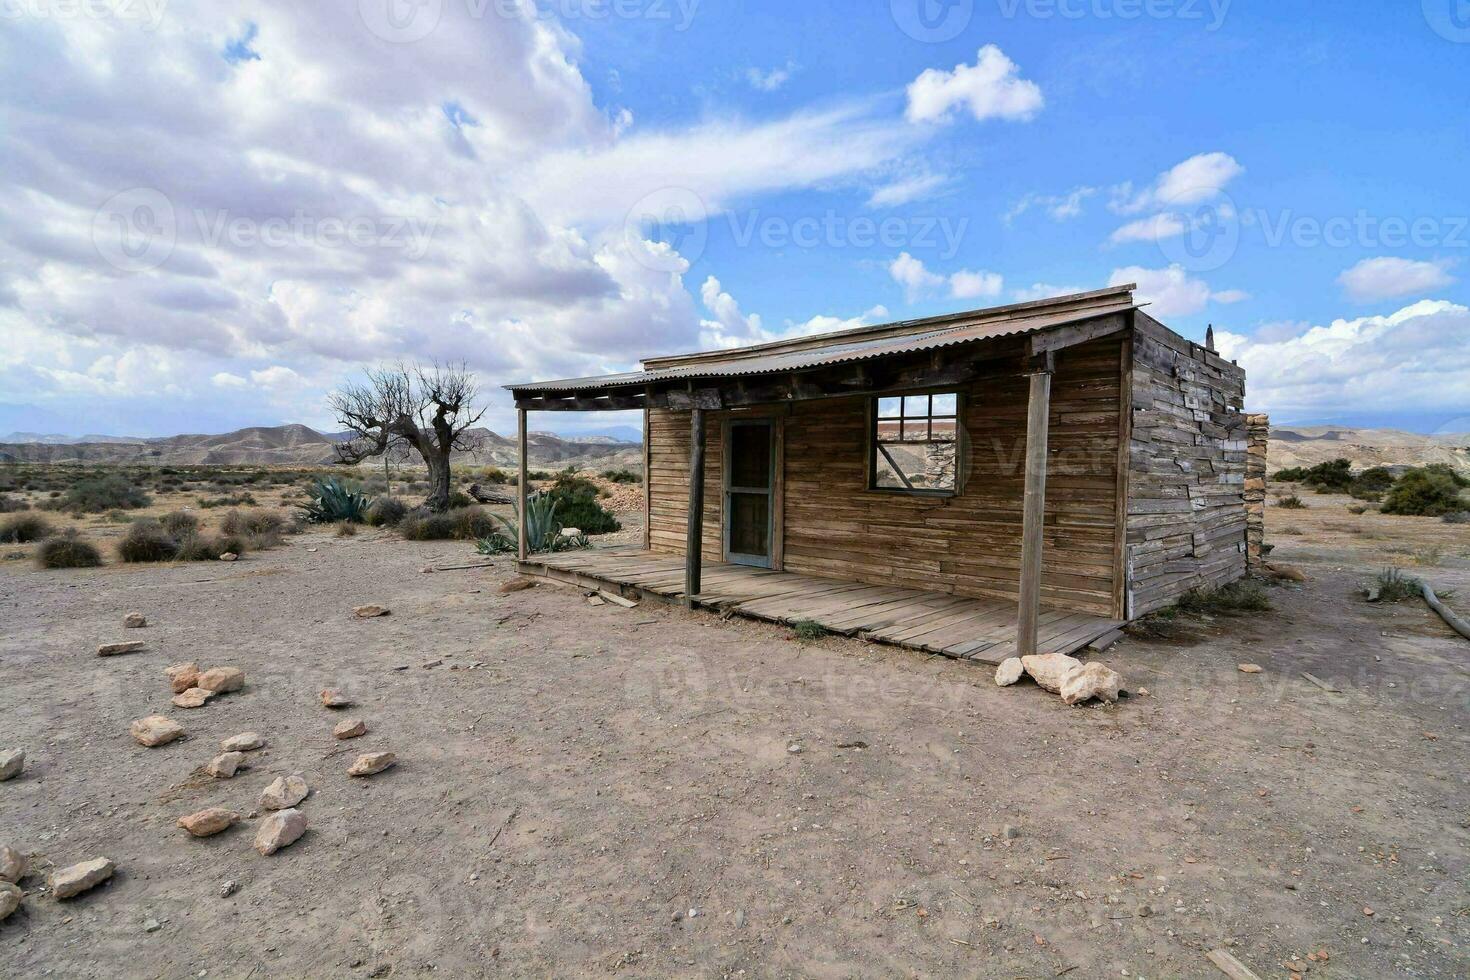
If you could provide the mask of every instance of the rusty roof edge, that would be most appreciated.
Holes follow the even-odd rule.
[[[874,347],[823,357],[819,348],[809,352],[813,363],[741,368],[726,364],[724,370],[701,371],[699,367],[721,362],[705,362],[655,369],[588,377],[503,385],[503,389],[515,392],[555,393],[600,388],[617,388],[671,381],[725,378],[778,373],[870,359],[928,349],[940,349],[965,343],[1010,337],[1049,330],[1138,309],[1143,305],[1130,300],[1126,303],[1077,310],[1074,315],[1066,315],[1068,311],[1057,311],[1057,319],[1039,326],[1024,320],[1017,321],[1011,328],[984,335],[970,335],[966,332],[987,325],[983,323],[959,324],[947,330],[938,330],[925,340],[917,343],[912,335],[873,339]],[[783,354],[798,355],[803,351],[777,352],[766,354],[767,359],[775,359]]]

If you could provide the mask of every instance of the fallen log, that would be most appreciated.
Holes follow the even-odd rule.
[[[1470,639],[1470,625],[1445,606],[1444,606],[1428,583],[1421,579],[1420,584],[1424,600],[1448,625],[1463,637]]]
[[[496,504],[511,505],[515,504],[515,499],[510,494],[499,491],[489,490],[478,484],[472,484],[467,492],[470,497],[482,504]]]

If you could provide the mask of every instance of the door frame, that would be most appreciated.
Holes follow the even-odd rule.
[[[781,453],[782,419],[762,414],[724,419],[721,436],[724,449],[722,463],[721,532],[723,560],[731,563],[778,570],[782,565],[778,541],[782,529],[779,509],[781,504]],[[730,497],[732,492],[758,493],[766,492],[768,500],[766,527],[767,547],[765,556],[751,555],[732,552],[730,545],[732,512]],[[743,426],[766,426],[769,434],[768,486],[764,488],[733,486],[731,480],[733,469],[733,447],[732,430]]]

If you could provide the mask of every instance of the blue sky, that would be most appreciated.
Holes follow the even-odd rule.
[[[0,429],[154,435],[291,421],[329,427],[323,395],[366,363],[429,357],[468,360],[491,395],[491,424],[505,430],[510,406],[498,384],[627,368],[640,355],[744,343],[1135,281],[1159,318],[1196,340],[1213,322],[1223,350],[1248,367],[1251,406],[1283,420],[1470,431],[1470,201],[1463,170],[1469,156],[1470,16],[1456,20],[1456,0],[1318,5],[1216,0],[902,0],[757,4],[692,0],[550,0],[536,12],[507,0],[355,0],[336,4],[131,2],[102,17],[67,16],[37,0],[0,33],[0,180],[12,205],[0,225],[0,325],[13,355],[0,370]],[[561,427],[601,428],[624,420],[611,416],[550,419]]]

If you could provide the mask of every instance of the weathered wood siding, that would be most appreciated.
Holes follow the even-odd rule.
[[[784,417],[784,569],[791,571],[970,595],[1015,599],[1018,585],[1024,472],[1027,380],[1009,367],[971,384],[965,391],[964,426],[968,439],[963,492],[951,498],[867,491],[867,398],[860,396],[793,403]],[[1124,339],[1119,335],[1060,352],[1052,390],[1042,592],[1044,604],[1106,615],[1119,615],[1119,458]],[[651,412],[651,546],[656,550],[682,554],[687,510],[688,413]],[[710,413],[704,538],[707,557],[720,558],[720,413]]]
[[[1245,490],[1247,451],[1246,419],[1241,413],[1244,397],[1244,371],[1219,356],[1180,337],[1140,311],[1134,336],[1131,372],[1132,408],[1127,516],[1128,614],[1131,618],[1169,604],[1191,589],[1222,585],[1243,576],[1246,570],[1246,523]]]

